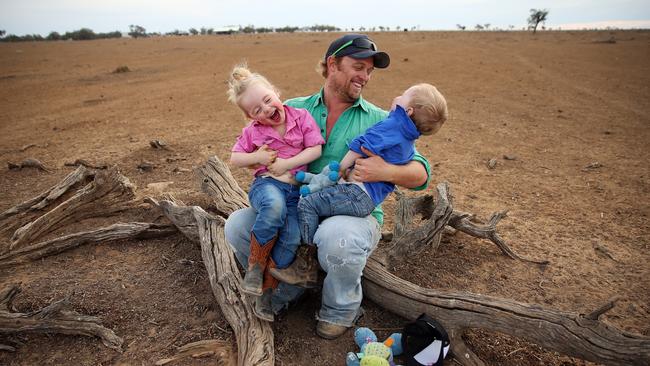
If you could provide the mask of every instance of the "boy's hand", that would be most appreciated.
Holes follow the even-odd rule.
[[[280,158],[276,158],[274,162],[266,168],[275,176],[280,176],[287,172],[290,168],[290,166],[287,160]]]
[[[264,144],[254,153],[257,155],[257,160],[259,164],[267,166],[271,165],[276,159],[277,157],[277,151],[273,150],[268,147],[268,145]]]

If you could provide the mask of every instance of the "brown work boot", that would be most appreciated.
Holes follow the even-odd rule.
[[[323,321],[319,321],[316,328],[316,332],[320,337],[331,340],[335,339],[339,337],[345,333],[350,327],[335,324]]]
[[[262,295],[262,289],[264,274],[269,256],[277,238],[276,236],[268,242],[262,245],[258,243],[255,235],[251,232],[251,240],[250,253],[248,261],[248,265],[242,284],[242,292],[250,295],[257,296]]]
[[[286,268],[282,269],[274,268],[270,270],[271,275],[280,281],[289,284],[307,288],[317,287],[319,265],[317,257],[317,247],[313,245],[301,245],[298,250],[295,260]]]
[[[267,269],[264,274],[264,279],[262,287],[262,295],[256,299],[253,311],[256,316],[261,319],[270,322],[274,322],[274,314],[272,308],[272,303],[271,303],[273,291],[277,288],[279,281],[269,274],[269,270],[275,268],[275,263],[273,259],[269,258]]]

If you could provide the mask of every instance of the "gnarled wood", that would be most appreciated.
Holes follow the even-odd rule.
[[[592,361],[615,365],[650,365],[650,339],[621,331],[601,321],[589,319],[581,315],[545,309],[538,306],[488,296],[459,292],[444,292],[420,287],[393,275],[383,266],[375,254],[368,259],[363,278],[364,296],[390,311],[409,319],[414,319],[423,312],[427,312],[437,319],[449,330],[456,341],[452,345],[456,360],[463,365],[483,365],[482,361],[467,348],[464,342],[458,341],[466,328],[481,328],[531,340],[545,348]],[[462,213],[452,216],[450,200],[442,198],[437,216],[443,219],[448,215],[450,225],[471,235],[491,240],[501,248],[508,247],[496,235],[496,223],[501,219],[501,215],[493,216],[488,225],[482,228],[470,223]],[[436,220],[429,220],[437,208],[431,206],[433,198],[420,198],[423,220],[428,220],[430,224]],[[213,168],[227,170],[226,164],[212,164]],[[447,197],[446,189],[437,188],[440,196]],[[406,229],[397,229],[401,236],[408,235]],[[520,258],[511,251],[503,251],[513,258]],[[230,172],[217,172],[218,176],[229,176]],[[222,196],[222,200],[229,201],[228,196]],[[405,221],[399,224],[406,227]]]
[[[133,206],[134,193],[135,187],[128,179],[119,173],[116,168],[96,172],[94,180],[83,188],[77,191],[76,194],[46,213],[16,230],[10,242],[10,250],[55,230],[60,227],[69,223],[79,221],[90,217],[105,216],[121,211]]]
[[[371,257],[365,267],[363,280],[364,296],[388,310],[408,319],[413,319],[423,312],[430,314],[443,324],[447,329],[460,333],[469,328],[480,328],[503,333],[530,340],[545,348],[583,359],[610,365],[650,365],[650,338],[623,332],[601,321],[593,320],[578,314],[545,309],[540,306],[520,303],[511,300],[460,292],[446,292],[423,288],[390,274],[381,263]],[[465,365],[477,364],[475,360],[466,364],[464,356],[456,359]],[[454,354],[461,354],[462,350],[453,349]]]
[[[475,237],[489,240],[496,244],[503,253],[511,258],[543,265],[550,263],[548,260],[537,260],[524,257],[517,254],[501,239],[496,230],[496,226],[499,221],[507,216],[507,211],[493,213],[493,214],[486,225],[480,226],[474,224],[468,220],[469,214],[457,212],[454,212],[448,224],[455,229]]]
[[[46,208],[51,206],[56,203],[60,202],[67,192],[71,191],[81,185],[86,185],[94,175],[94,172],[82,166],[81,166],[57,184],[46,191],[33,198],[6,210],[0,216],[0,235],[3,236],[13,232],[19,227],[33,220],[34,218],[43,214]]]
[[[195,169],[195,172],[200,182],[201,191],[207,194],[212,198],[219,214],[226,217],[238,209],[249,206],[248,197],[246,193],[240,188],[229,169],[218,157],[212,155],[205,164]]]
[[[7,267],[28,262],[48,256],[54,255],[73,248],[89,243],[105,242],[129,238],[140,239],[162,237],[170,235],[178,231],[174,225],[136,222],[130,223],[118,223],[102,228],[90,231],[79,232],[21,248],[11,251],[0,256],[0,268]]]
[[[3,289],[0,293],[0,333],[56,333],[97,337],[101,339],[104,345],[121,353],[123,340],[111,330],[101,325],[101,320],[97,317],[84,315],[70,310],[65,310],[70,306],[67,298],[51,304],[46,307],[36,311],[28,313],[13,312],[11,303],[15,295],[19,293],[20,289],[18,285],[13,285]]]
[[[439,244],[441,232],[449,220],[453,211],[452,206],[452,199],[447,183],[441,183],[437,185],[438,199],[434,202],[431,197],[416,201],[405,198],[403,195],[400,200],[404,200],[404,203],[398,203],[394,235],[390,244],[380,251],[377,255],[382,255],[386,257],[389,263],[393,263],[397,260],[401,259],[408,255],[416,255],[427,248],[433,246],[435,250]],[[409,223],[413,222],[415,214],[421,213],[425,211],[428,217],[423,217],[424,221],[418,227],[410,227]],[[435,205],[431,210],[428,205]],[[409,203],[417,203],[415,206]]]
[[[418,253],[427,248],[437,249],[445,225],[477,238],[490,240],[506,255],[511,258],[538,264],[548,264],[549,260],[540,260],[532,259],[516,254],[503,240],[497,233],[496,226],[500,220],[507,216],[507,211],[495,212],[486,225],[476,225],[469,220],[470,214],[454,211],[449,214],[453,198],[449,192],[447,183],[442,183],[437,185],[438,199],[436,200],[430,195],[424,195],[413,197],[408,197],[402,193],[398,193],[393,236],[388,235],[386,240],[391,241],[387,249],[391,263],[402,258],[407,253],[411,255]],[[377,255],[384,263],[387,254],[381,251]],[[423,220],[419,226],[413,225],[418,215]]]
[[[219,216],[211,216],[201,208],[196,206],[179,206],[171,201],[161,201],[149,200],[161,208],[167,217],[184,233],[192,240],[200,243],[203,261],[206,267],[213,293],[226,319],[233,329],[238,344],[238,365],[274,365],[273,331],[268,323],[259,319],[254,315],[251,300],[241,290],[241,276],[231,249],[225,239],[223,228],[226,221]]]
[[[215,339],[210,340],[204,340],[190,343],[178,348],[175,355],[169,358],[159,360],[154,364],[157,366],[162,366],[174,361],[190,357],[197,358],[209,357],[213,356],[217,357],[217,365],[232,366],[236,364],[234,357],[234,352],[230,343],[231,342]]]

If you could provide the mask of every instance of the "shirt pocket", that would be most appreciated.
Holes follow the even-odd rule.
[[[302,134],[292,131],[286,133],[284,139],[286,144],[292,147],[300,149],[303,149],[304,145],[304,139],[302,135]]]
[[[254,149],[256,150],[260,147],[266,144],[266,145],[270,147],[274,141],[274,139],[268,136],[260,135],[256,135],[258,136],[254,136],[252,140],[252,144],[254,145]]]

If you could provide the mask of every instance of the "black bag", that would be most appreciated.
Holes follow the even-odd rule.
[[[443,366],[443,361],[450,347],[450,341],[447,333],[440,323],[423,313],[413,322],[406,324],[402,333],[402,347],[407,366],[420,366],[424,365],[439,366]]]

